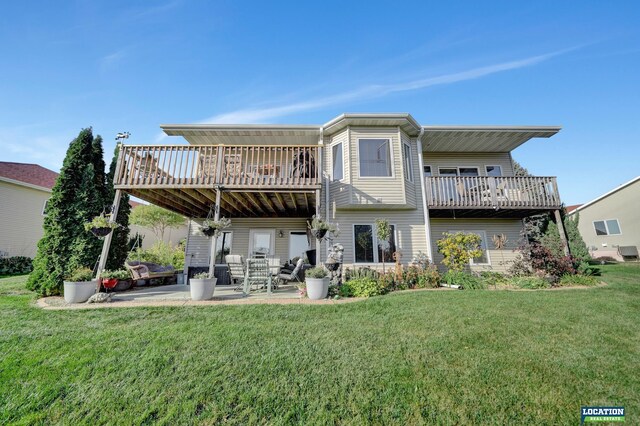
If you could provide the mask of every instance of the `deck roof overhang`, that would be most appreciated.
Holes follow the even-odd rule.
[[[194,124],[165,124],[160,126],[168,136],[182,136],[192,145],[251,145],[255,146],[270,145],[317,145],[321,132],[321,125],[258,125],[244,124],[240,125]]]
[[[422,138],[423,144],[423,151],[428,152],[509,152],[533,138],[549,138],[561,130],[561,126],[423,126],[424,134]]]

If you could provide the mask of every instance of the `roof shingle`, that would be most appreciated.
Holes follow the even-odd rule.
[[[8,162],[0,162],[0,177],[2,177],[25,183],[50,189],[52,189],[55,183],[58,173],[35,164]]]

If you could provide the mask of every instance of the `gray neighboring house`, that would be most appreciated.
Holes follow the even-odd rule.
[[[594,258],[610,256],[619,260],[637,260],[637,256],[622,256],[637,251],[640,246],[640,175],[626,183],[587,203],[580,206],[569,213],[570,218],[579,214],[579,230],[586,244]]]

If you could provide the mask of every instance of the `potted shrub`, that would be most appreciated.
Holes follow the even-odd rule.
[[[110,215],[101,214],[93,218],[91,222],[84,223],[85,230],[90,231],[97,237],[103,237],[107,235],[114,229],[118,227],[118,224],[109,222]]]
[[[95,293],[97,286],[97,281],[93,280],[93,274],[91,269],[87,268],[79,268],[65,278],[64,283],[64,298],[67,303],[81,303],[85,302]]]
[[[207,219],[203,222],[201,230],[203,234],[209,237],[216,237],[220,235],[224,229],[228,228],[231,224],[231,220],[227,218],[223,217],[217,221],[209,219]]]
[[[126,270],[113,270],[115,271],[104,270],[100,276],[102,280],[102,284],[105,289],[124,290],[128,289],[131,284],[130,277],[130,273]]]
[[[319,240],[323,239],[327,233],[327,232],[331,232],[334,236],[337,236],[338,232],[337,226],[323,220],[320,215],[312,215],[312,222],[307,222],[309,228],[312,235]]]
[[[202,272],[195,275],[189,280],[191,299],[195,301],[208,300],[212,298],[214,293],[217,278],[208,276],[210,275],[206,272]]]
[[[327,270],[322,267],[318,266],[305,271],[305,283],[308,297],[313,300],[318,300],[326,298],[328,294],[329,279]]]

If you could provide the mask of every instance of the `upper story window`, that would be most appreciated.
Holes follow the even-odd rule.
[[[359,168],[361,177],[392,177],[391,154],[391,145],[389,139],[359,139]]]
[[[621,230],[617,219],[612,219],[610,220],[602,220],[593,222],[595,231],[597,236],[608,235],[621,235]]]
[[[412,160],[411,155],[411,148],[409,144],[403,142],[403,157],[404,175],[405,179],[409,181],[413,180]]]
[[[490,165],[486,166],[486,175],[489,176],[494,176],[498,177],[503,175],[502,174],[501,166],[497,165]]]
[[[332,162],[333,160],[332,169],[332,176],[333,180],[342,180],[344,176],[343,146],[342,142],[332,146]]]
[[[42,216],[46,216],[46,211],[48,206],[49,200],[50,199],[46,199],[43,205],[42,212],[41,211]]]
[[[427,165],[423,166],[423,173],[425,177],[429,177],[432,176],[432,169],[430,165]]]

